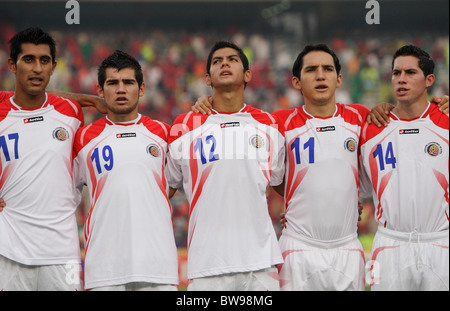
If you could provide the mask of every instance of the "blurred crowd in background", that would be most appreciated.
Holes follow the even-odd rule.
[[[117,48],[137,57],[143,68],[146,91],[140,102],[140,113],[171,124],[178,115],[189,111],[197,98],[210,92],[204,81],[206,60],[209,50],[216,41],[224,39],[235,42],[243,48],[250,61],[253,78],[246,88],[245,103],[269,112],[303,105],[301,94],[291,86],[291,69],[296,56],[307,42],[295,40],[287,34],[275,33],[246,33],[232,29],[219,36],[213,32],[204,31],[200,33],[158,29],[145,32],[114,31],[76,32],[48,29],[57,42],[57,66],[48,89],[81,93],[96,94],[98,64]],[[337,92],[337,101],[344,104],[359,103],[371,108],[380,102],[394,102],[391,83],[391,66],[392,56],[396,49],[405,44],[415,44],[429,52],[435,61],[436,82],[430,91],[430,95],[449,95],[449,38],[444,36],[416,35],[410,38],[394,38],[386,34],[380,36],[360,39],[348,39],[335,37],[323,42],[327,44],[337,53],[342,65],[343,85]],[[0,90],[14,90],[15,76],[8,71],[7,62],[9,48],[7,41],[19,30],[8,24],[2,24],[0,31]],[[172,200],[174,225],[177,245],[182,248],[186,246],[188,204],[182,194],[177,194]],[[281,232],[279,219],[284,207],[284,199],[268,189],[270,211],[277,233]],[[361,239],[374,233],[373,210],[372,202],[366,202],[362,220],[359,226]],[[82,226],[89,210],[89,204],[86,195],[78,212],[81,240]],[[85,109],[85,121],[86,125],[102,116],[94,109]]]

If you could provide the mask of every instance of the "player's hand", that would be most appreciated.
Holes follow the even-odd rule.
[[[361,217],[363,210],[363,206],[362,202],[358,200],[358,221],[361,221],[362,218]]]
[[[198,99],[192,108],[191,108],[193,112],[198,113],[200,113],[204,115],[209,115],[211,114],[212,104],[213,100],[211,96],[205,95],[203,95]]]
[[[386,126],[387,126],[390,121],[389,119],[389,115],[390,111],[394,108],[394,105],[389,103],[381,103],[372,108],[371,112],[370,113],[367,118],[367,122],[370,124],[373,122],[377,127]]]
[[[280,216],[280,223],[282,228],[286,228],[286,222],[287,222],[285,217],[285,213],[281,213]]]
[[[0,198],[0,211],[1,213],[6,206],[6,202],[2,199],[4,198]]]
[[[439,110],[446,114],[449,114],[449,96],[445,95],[441,97],[434,96],[431,100],[431,102],[436,104],[439,106]]]

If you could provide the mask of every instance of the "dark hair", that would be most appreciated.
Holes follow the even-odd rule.
[[[249,62],[247,57],[241,48],[239,47],[235,44],[231,42],[225,41],[217,41],[210,51],[209,55],[208,56],[206,67],[206,71],[209,75],[210,74],[210,70],[212,59],[214,52],[220,49],[225,48],[231,48],[237,51],[240,58],[243,64],[244,70],[245,73],[249,68]]]
[[[392,64],[392,70],[394,67],[394,62],[397,57],[402,56],[412,56],[417,58],[419,62],[419,67],[424,73],[425,77],[431,74],[433,74],[435,65],[433,60],[429,54],[423,50],[413,45],[405,45],[396,51],[393,57]]]
[[[326,44],[318,44],[314,45],[308,45],[300,52],[295,61],[293,66],[292,71],[293,76],[300,78],[300,74],[303,64],[303,57],[307,54],[314,51],[322,51],[327,53],[331,55],[333,59],[334,63],[334,66],[337,73],[337,75],[339,75],[341,68],[341,66],[338,58],[334,51],[329,48]]]
[[[106,80],[106,68],[114,68],[120,70],[125,68],[129,68],[134,69],[135,73],[135,77],[139,87],[143,84],[143,75],[141,66],[135,58],[128,54],[117,49],[115,52],[106,58],[98,68],[98,81],[99,85],[103,88],[103,86]]]
[[[49,34],[45,32],[41,29],[37,27],[31,27],[19,32],[13,37],[9,40],[10,48],[10,57],[16,64],[18,59],[18,55],[23,51],[21,45],[24,43],[31,43],[36,45],[41,44],[46,44],[49,46],[52,59],[52,63],[56,62],[55,56],[56,52],[56,44],[53,38]]]

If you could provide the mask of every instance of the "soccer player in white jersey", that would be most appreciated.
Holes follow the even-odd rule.
[[[279,119],[285,132],[286,146],[286,168],[284,188],[286,222],[280,238],[280,245],[285,262],[280,271],[281,290],[364,290],[365,286],[364,269],[365,261],[362,247],[357,237],[358,205],[358,146],[362,125],[369,113],[368,109],[360,104],[345,105],[335,102],[335,90],[341,86],[340,63],[335,53],[324,44],[306,46],[294,62],[292,85],[303,94],[305,105],[289,110],[276,111],[273,115]]]
[[[171,218],[172,213],[168,195],[168,187],[164,171],[167,151],[168,125],[139,114],[138,109],[138,100],[144,94],[145,86],[141,67],[136,59],[118,50],[103,61],[98,72],[98,94],[105,100],[108,115],[80,129],[77,134],[74,145],[74,180],[77,185],[86,184],[89,190],[91,207],[85,226],[85,288],[91,290],[177,290],[178,280],[178,260]]]
[[[9,41],[11,49],[11,57],[8,61],[9,69],[16,77],[15,93],[0,103],[0,196],[7,204],[0,215],[0,290],[76,290],[81,288],[79,275],[81,271],[79,242],[75,211],[80,199],[75,195],[72,179],[72,146],[76,131],[83,123],[83,116],[80,104],[46,93],[45,89],[56,65],[55,56],[55,42],[48,34],[38,28],[30,28],[18,33]]]
[[[395,53],[392,64],[392,82],[397,104],[390,114],[390,124],[385,128],[379,128],[369,125],[363,129],[361,144],[361,163],[369,179],[369,188],[373,194],[375,213],[378,229],[373,243],[370,281],[372,290],[449,290],[449,126],[449,117],[438,110],[436,105],[430,104],[427,99],[427,92],[435,80],[433,73],[434,63],[428,53],[414,46],[403,46]]]
[[[214,102],[212,115],[204,116],[191,112],[179,116],[172,126],[169,141],[169,153],[167,167],[170,187],[174,189],[183,188],[190,204],[188,242],[188,290],[279,290],[278,272],[275,266],[283,262],[277,239],[268,210],[266,190],[269,185],[276,186],[282,182],[284,171],[284,139],[270,114],[254,108],[244,103],[244,91],[246,83],[251,80],[248,59],[240,48],[232,43],[221,41],[215,44],[208,57],[207,66],[206,83],[212,87]]]

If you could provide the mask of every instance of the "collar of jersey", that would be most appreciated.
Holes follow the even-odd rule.
[[[135,119],[130,121],[124,122],[114,122],[109,119],[108,116],[105,117],[107,122],[107,124],[111,125],[126,126],[130,126],[135,125],[139,122],[141,118],[141,114],[138,114],[138,117]]]
[[[319,116],[314,116],[309,113],[305,110],[305,105],[304,105],[298,108],[305,114],[310,118],[323,119],[327,119],[335,117],[338,115],[338,106],[339,105],[335,104],[335,112],[330,116],[323,117]]]
[[[40,109],[46,107],[48,102],[48,96],[46,92],[45,95],[45,100],[43,104],[39,107],[33,108],[25,108],[21,107],[14,102],[13,97],[15,96],[11,96],[9,99],[12,106],[12,109],[18,111],[22,110],[23,111],[31,111]]]
[[[245,111],[247,107],[247,106],[244,102],[244,106],[238,111],[228,112],[220,112],[213,109],[211,109],[213,115],[214,114],[228,114],[226,115],[232,114],[245,112]]]
[[[422,114],[418,117],[410,119],[402,119],[400,118],[391,111],[390,113],[390,117],[394,120],[401,121],[411,121],[421,119],[425,117],[427,115],[430,108],[430,102],[428,102],[428,106],[427,107]]]

